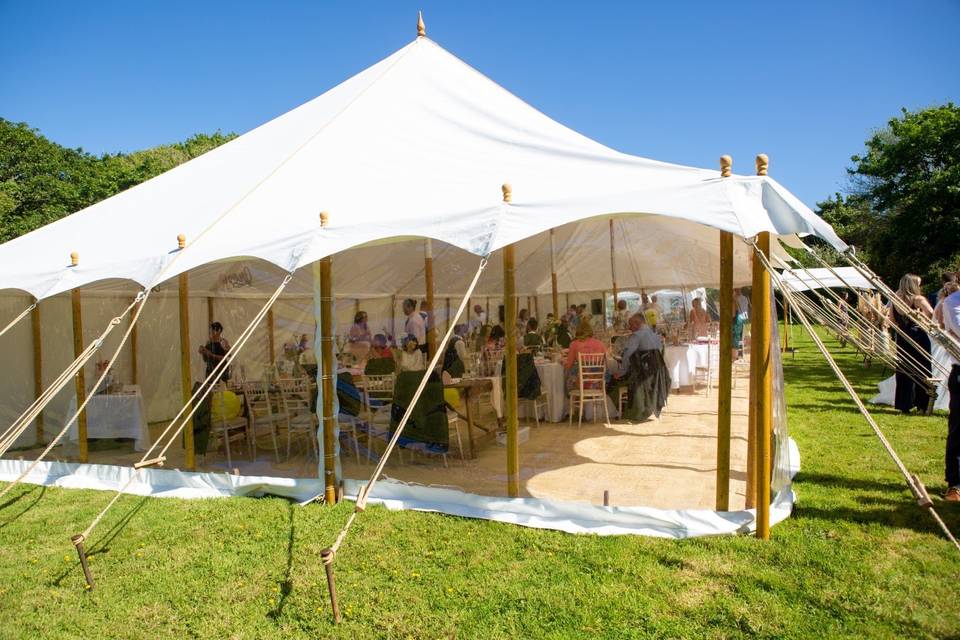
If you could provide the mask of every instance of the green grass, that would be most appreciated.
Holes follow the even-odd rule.
[[[952,592],[960,572],[960,554],[943,539],[927,514],[917,508],[888,458],[809,341],[800,341],[801,352],[786,361],[790,430],[800,447],[804,472],[795,480],[799,501],[794,516],[776,527],[768,544],[746,536],[675,541],[642,538],[577,536],[431,514],[392,513],[375,506],[360,517],[335,564],[344,620],[336,629],[330,622],[320,550],[330,544],[353,505],[299,507],[275,498],[188,501],[125,497],[88,542],[97,589],[87,592],[68,536],[82,530],[111,496],[107,493],[26,486],[16,489],[0,506],[0,638],[358,638],[700,637],[853,638],[960,637],[960,610]],[[910,469],[920,474],[932,491],[941,492],[945,417],[903,417],[879,408],[874,413]],[[840,360],[863,396],[872,394],[880,369],[863,370],[848,349]],[[942,516],[955,531],[960,531],[960,507],[937,502]]]

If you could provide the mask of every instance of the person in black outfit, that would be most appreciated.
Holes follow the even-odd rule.
[[[914,407],[923,412],[927,410],[930,400],[928,388],[924,380],[916,378],[932,378],[931,342],[928,334],[910,317],[900,312],[895,305],[891,303],[889,318],[901,331],[895,332],[895,339],[898,357],[896,373],[895,409],[908,414]],[[933,311],[920,289],[920,278],[913,274],[906,274],[901,279],[897,295],[906,305],[930,319],[933,315]]]
[[[210,324],[209,331],[209,339],[207,343],[199,348],[199,353],[203,358],[206,365],[205,378],[209,376],[220,362],[226,355],[230,348],[228,341],[222,336],[223,328],[222,324],[217,321]],[[225,368],[221,373],[220,380],[225,381],[229,380],[229,368]]]

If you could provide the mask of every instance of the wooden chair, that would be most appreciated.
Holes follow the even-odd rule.
[[[247,406],[251,429],[250,439],[252,444],[254,460],[256,456],[258,429],[264,428],[269,430],[274,449],[276,462],[279,462],[278,425],[285,424],[290,429],[289,415],[282,411],[275,411],[272,398],[267,384],[263,382],[248,382],[243,385],[245,400]]]
[[[540,427],[540,409],[543,408],[545,420],[547,415],[547,409],[549,405],[549,396],[547,392],[541,390],[541,394],[536,399],[518,398],[520,405],[529,404],[532,408],[536,426]]]
[[[317,432],[319,425],[319,419],[315,412],[311,411],[311,389],[308,378],[298,378],[296,379],[285,379],[278,381],[278,385],[284,411],[289,416],[289,427],[287,431],[287,459],[290,459],[292,438],[294,434],[306,436],[309,444],[309,450],[319,459],[319,447],[317,439]]]
[[[241,416],[230,419],[225,419],[225,409],[223,397],[223,392],[226,388],[223,383],[218,383],[214,388],[212,403],[218,403],[221,417],[218,421],[211,420],[211,435],[218,437],[225,450],[228,466],[232,468],[231,442],[245,442],[247,445],[248,455],[251,451],[250,446],[250,426],[247,419]]]
[[[694,385],[702,380],[706,387],[706,397],[710,397],[711,393],[711,387],[718,378],[719,372],[719,344],[709,343],[707,345],[708,353],[707,366],[697,366],[694,373]]]
[[[578,358],[578,388],[569,391],[569,419],[571,427],[574,408],[579,407],[578,420],[578,428],[582,426],[582,421],[584,406],[589,403],[594,405],[598,403],[602,405],[606,421],[610,421],[607,407],[605,378],[606,372],[606,354],[602,353],[594,354],[579,353]],[[597,412],[595,408],[595,418]]]
[[[366,375],[361,378],[359,385],[362,396],[362,414],[367,424],[367,437],[368,459],[373,450],[374,439],[382,437],[386,439],[389,433],[396,375],[391,373],[384,375]]]

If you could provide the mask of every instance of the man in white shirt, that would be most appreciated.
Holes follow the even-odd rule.
[[[945,501],[960,502],[960,363],[954,363],[949,374],[947,387],[950,395],[948,425],[948,433],[946,441],[945,462],[945,477],[948,489],[944,497]],[[942,317],[944,330],[955,339],[960,340],[960,291],[956,291],[942,301]]]
[[[473,332],[486,324],[486,314],[481,305],[478,304],[473,306],[473,312],[476,317],[471,319],[468,325],[469,332]]]
[[[412,299],[406,299],[403,303],[403,311],[407,317],[404,326],[404,331],[406,335],[413,335],[417,340],[419,345],[422,347],[426,345],[426,325],[423,316],[417,312],[417,308],[416,301]]]

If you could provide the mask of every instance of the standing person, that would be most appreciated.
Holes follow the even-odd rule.
[[[406,336],[413,336],[417,341],[419,345],[426,345],[426,323],[424,317],[417,312],[417,306],[415,300],[409,298],[403,301],[403,309],[406,319],[404,326],[404,332]]]
[[[921,375],[928,380],[932,375],[931,348],[930,339],[926,332],[909,316],[900,313],[895,304],[891,304],[888,319],[900,329],[895,336],[898,359],[896,374],[895,408],[904,413],[909,413],[914,407],[923,412],[927,409],[930,399],[927,387],[921,382],[914,380],[914,376]],[[932,318],[933,310],[920,289],[921,279],[913,274],[906,274],[902,277],[896,296],[913,310],[918,311],[928,318]]]
[[[523,347],[538,349],[544,346],[544,340],[538,330],[538,322],[536,318],[531,318],[527,321],[526,332],[523,338]]]
[[[705,309],[703,308],[701,298],[693,298],[690,314],[690,339],[694,340],[699,337],[703,337],[708,336],[709,330],[709,317]]]
[[[628,324],[629,314],[627,310],[627,301],[621,298],[617,303],[613,319],[613,328],[618,331],[623,331],[628,329],[627,324]]]
[[[732,360],[736,361],[743,357],[743,332],[747,317],[747,313],[741,310],[737,301],[739,297],[744,297],[740,294],[740,290],[735,288],[733,292],[734,303],[733,310],[732,337]]]
[[[215,321],[209,325],[209,338],[207,343],[199,348],[198,350],[204,361],[206,366],[205,373],[205,377],[209,377],[220,361],[224,359],[230,348],[229,342],[222,336],[223,328],[222,323]],[[229,370],[229,366],[221,372],[220,381],[227,381],[230,379]]]
[[[486,324],[486,314],[480,304],[473,305],[473,310],[475,317],[470,319],[468,326],[469,333],[473,333],[477,331]]]
[[[960,363],[954,362],[951,368],[947,385],[950,396],[948,426],[945,455],[945,477],[947,485],[947,491],[944,497],[945,501],[960,502]],[[945,297],[940,306],[944,330],[955,339],[960,341],[960,290],[954,290],[951,286],[952,293]]]
[[[750,315],[750,301],[748,297],[743,294],[740,288],[735,288],[733,291],[735,307],[738,313],[743,316],[744,322],[749,321]]]

